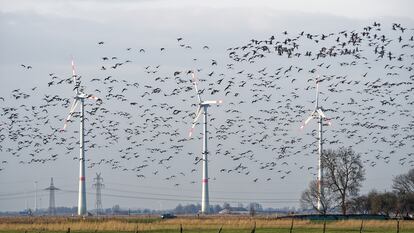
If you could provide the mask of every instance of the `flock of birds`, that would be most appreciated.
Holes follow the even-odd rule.
[[[220,106],[211,108],[209,115],[209,153],[211,180],[223,175],[234,175],[247,176],[253,182],[268,182],[278,179],[286,179],[299,172],[316,175],[317,127],[311,124],[301,131],[299,127],[314,107],[315,77],[320,74],[320,103],[333,125],[325,128],[324,148],[334,148],[351,145],[362,156],[365,167],[375,167],[379,164],[398,163],[402,166],[414,166],[414,94],[414,47],[413,30],[396,23],[386,27],[376,22],[359,30],[347,30],[323,34],[303,32],[295,34],[286,31],[263,40],[253,39],[245,44],[228,48],[225,57],[208,58],[213,46],[205,45],[198,48],[182,38],[176,38],[177,48],[187,55],[198,49],[207,53],[204,57],[192,57],[191,67],[167,66],[160,64],[134,64],[137,57],[153,52],[157,56],[165,56],[171,48],[162,47],[157,51],[146,48],[130,48],[97,58],[96,73],[93,77],[76,76],[81,81],[80,88],[98,97],[102,101],[86,103],[86,148],[87,164],[89,168],[100,166],[132,173],[139,179],[158,177],[178,187],[184,182],[200,183],[201,157],[201,127],[196,127],[196,136],[192,138],[187,137],[197,103],[190,73],[194,72],[199,81],[199,92],[203,98],[208,99],[212,96],[225,102]],[[72,98],[74,84],[69,72],[64,74],[48,73],[48,82],[28,89],[14,89],[10,94],[1,96],[0,132],[1,170],[5,170],[12,159],[24,165],[52,162],[68,155],[78,161],[79,145],[79,113],[75,113],[65,133],[60,130],[68,113]],[[141,72],[139,78],[123,74],[138,67]],[[30,71],[37,68],[22,63],[21,67],[29,77]],[[95,45],[104,48],[107,42],[101,41]],[[35,98],[41,94],[41,100]]]

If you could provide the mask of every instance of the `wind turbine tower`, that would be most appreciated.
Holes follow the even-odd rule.
[[[319,106],[319,75],[316,79],[316,94],[315,107],[311,114],[310,115],[305,121],[301,128],[302,129],[309,123],[311,119],[316,118],[318,119],[318,176],[317,180],[318,188],[317,207],[318,211],[322,211],[322,207],[321,196],[323,196],[323,166],[322,162],[323,138],[323,119],[326,118],[321,106]],[[329,120],[327,124],[330,124]]]
[[[55,187],[53,183],[53,178],[51,178],[51,182],[49,187],[43,190],[49,190],[49,215],[54,215],[56,214],[55,201],[55,190],[60,190],[60,189]]]
[[[80,146],[80,150],[79,163],[80,167],[79,172],[79,182],[78,205],[78,215],[82,216],[87,214],[86,199],[86,187],[85,164],[85,143],[84,136],[85,138],[84,123],[85,118],[84,115],[84,103],[85,99],[90,99],[98,101],[100,99],[93,95],[83,93],[83,90],[80,90],[80,83],[81,85],[80,77],[77,76],[75,72],[75,66],[72,58],[72,75],[75,86],[74,88],[75,92],[74,100],[72,104],[70,109],[69,114],[65,120],[64,125],[62,131],[65,131],[66,127],[76,108],[80,102],[80,143],[79,141]]]
[[[198,100],[198,105],[189,135],[191,137],[198,119],[203,113],[203,136],[202,159],[202,199],[201,212],[204,214],[208,213],[209,209],[209,196],[208,183],[209,179],[208,178],[208,153],[207,144],[208,140],[207,119],[208,115],[207,112],[208,108],[213,104],[222,104],[223,102],[222,100],[206,101],[202,101],[198,88],[197,84],[197,80],[194,73],[195,72],[191,72],[192,77],[192,81],[195,89]]]

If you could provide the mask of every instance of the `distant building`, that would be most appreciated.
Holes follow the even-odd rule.
[[[249,214],[249,210],[243,207],[229,207],[225,209],[224,209],[218,213],[221,214],[240,214],[242,215],[247,214],[247,215]]]

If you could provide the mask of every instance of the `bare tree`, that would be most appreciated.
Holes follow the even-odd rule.
[[[397,215],[405,216],[409,216],[409,214],[414,212],[414,192],[410,192],[412,193],[400,194],[397,193],[398,200],[397,201]]]
[[[350,202],[350,210],[354,213],[364,214],[368,214],[370,210],[370,201],[368,197],[369,196],[363,195],[362,196],[358,196],[351,199]]]
[[[321,194],[321,201],[322,207],[319,211],[317,207],[318,197],[318,184],[317,180],[315,180],[310,182],[308,188],[302,193],[300,201],[301,207],[304,209],[314,209],[314,210],[319,212],[319,214],[325,214],[331,209],[334,207],[335,200],[335,196],[332,193],[330,189],[324,189],[324,190]]]
[[[410,169],[408,173],[396,176],[393,180],[393,186],[392,186],[395,191],[402,194],[410,193],[414,193],[414,168],[412,169]]]
[[[398,212],[398,214],[404,215],[408,215],[410,213],[414,211],[414,169],[410,169],[407,174],[398,175],[393,179],[393,183],[392,187],[397,194],[398,198],[397,208]]]
[[[370,207],[370,213],[373,214],[382,214],[389,215],[396,212],[397,202],[397,197],[395,193],[389,192],[384,192],[380,193],[374,190],[368,194],[368,196]]]
[[[323,154],[323,164],[325,171],[324,185],[327,190],[331,190],[336,196],[340,207],[344,216],[347,212],[350,198],[355,197],[358,195],[362,182],[365,178],[365,172],[360,155],[355,153],[351,148],[341,148],[337,150],[326,150]]]

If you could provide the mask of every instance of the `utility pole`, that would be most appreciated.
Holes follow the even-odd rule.
[[[103,208],[102,204],[101,191],[103,187],[104,189],[103,179],[100,173],[96,173],[96,177],[94,178],[94,182],[93,186],[96,190],[96,201],[95,205],[96,211],[96,215],[98,215],[98,216],[103,213]]]
[[[28,211],[28,203],[27,196],[27,192],[25,189],[25,211]]]
[[[39,182],[35,181],[34,183],[35,187],[35,194],[34,207],[34,211],[36,214],[37,211],[37,207],[38,209],[37,204],[37,198],[38,200],[37,195],[37,183]]]

